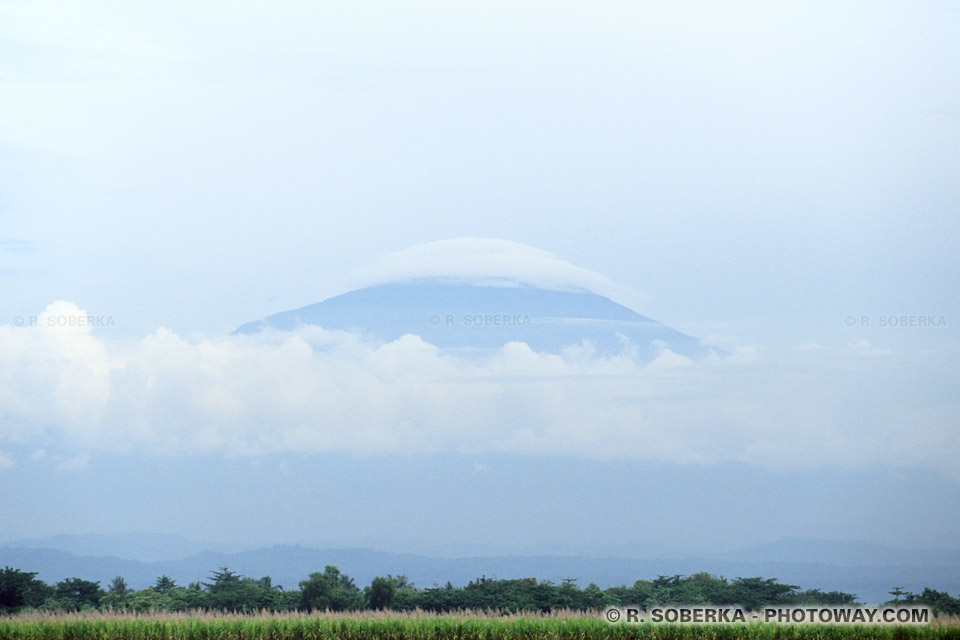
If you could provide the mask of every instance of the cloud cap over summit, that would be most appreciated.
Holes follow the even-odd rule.
[[[429,243],[393,254],[357,274],[357,279],[372,284],[299,309],[278,313],[240,327],[236,333],[247,334],[266,329],[291,330],[305,324],[358,333],[378,341],[389,342],[411,333],[440,348],[490,350],[512,342],[524,342],[536,351],[558,353],[570,346],[585,346],[607,355],[626,351],[649,362],[667,349],[684,356],[698,358],[712,352],[697,340],[612,300],[611,296],[629,299],[631,292],[599,274],[571,264],[547,252],[509,241],[463,238]]]

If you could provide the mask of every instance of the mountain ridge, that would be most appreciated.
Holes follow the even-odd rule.
[[[61,550],[0,546],[0,564],[35,572],[48,583],[76,576],[106,583],[116,575],[122,575],[133,588],[149,587],[159,575],[169,575],[181,584],[208,579],[210,572],[224,566],[250,577],[272,576],[274,583],[292,589],[310,573],[332,563],[363,586],[379,575],[402,574],[422,588],[449,581],[458,586],[481,576],[508,578],[532,577],[558,582],[567,577],[577,577],[583,585],[593,582],[605,587],[672,574],[688,575],[702,570],[729,578],[755,576],[770,577],[806,589],[839,590],[857,594],[863,602],[881,602],[893,585],[904,585],[907,589],[919,590],[926,586],[952,592],[960,591],[960,550],[919,550],[920,555],[908,553],[903,562],[891,564],[892,557],[877,557],[873,565],[787,560],[730,559],[727,553],[694,557],[649,559],[613,557],[526,555],[444,558],[415,554],[352,548],[319,549],[300,545],[277,545],[232,553],[208,550],[180,560],[144,561],[107,556],[101,557],[80,556]],[[742,550],[748,558],[758,547]],[[843,541],[834,541],[833,549],[845,546]],[[903,551],[874,544],[894,552]]]

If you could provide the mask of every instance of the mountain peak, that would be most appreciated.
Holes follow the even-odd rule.
[[[467,238],[434,242],[389,255],[360,274],[367,285],[314,304],[270,316],[241,326],[235,333],[250,334],[266,329],[289,331],[307,324],[360,334],[377,341],[390,342],[410,333],[437,347],[465,352],[486,352],[512,342],[523,342],[535,351],[557,353],[570,346],[586,347],[603,356],[627,352],[649,362],[668,349],[684,357],[699,358],[711,352],[699,340],[640,314],[613,298],[617,286],[600,274],[573,265],[549,253],[511,241]]]

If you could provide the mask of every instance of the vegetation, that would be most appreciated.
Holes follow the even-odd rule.
[[[115,577],[104,591],[98,583],[74,577],[48,586],[33,573],[7,567],[0,572],[0,614],[27,611],[83,611],[94,610],[135,613],[158,612],[216,611],[248,613],[256,612],[392,610],[402,612],[418,611],[440,613],[468,610],[486,610],[504,613],[600,610],[610,606],[705,605],[735,605],[755,609],[765,606],[818,605],[854,605],[855,594],[806,590],[771,579],[751,577],[730,580],[705,573],[668,576],[602,589],[593,583],[581,589],[573,579],[558,584],[531,578],[505,580],[482,577],[462,587],[447,585],[420,589],[402,576],[377,577],[363,590],[335,566],[327,566],[322,572],[313,572],[294,589],[285,590],[268,576],[257,578],[242,576],[224,567],[212,572],[208,580],[181,586],[168,576],[160,576],[150,588],[131,590],[121,576]],[[960,616],[960,598],[926,588],[919,594],[898,590],[896,601],[901,604],[926,604],[937,614]]]
[[[75,640],[86,638],[105,640],[310,640],[330,639],[349,640],[401,639],[420,640],[624,640],[636,638],[655,640],[683,640],[695,638],[777,640],[885,639],[952,640],[960,638],[960,625],[938,624],[919,626],[857,626],[781,625],[757,623],[718,625],[689,625],[644,623],[640,625],[608,624],[594,611],[590,616],[569,612],[535,615],[502,615],[485,612],[465,612],[458,614],[393,613],[329,614],[318,616],[291,614],[261,614],[256,616],[159,614],[143,617],[130,614],[120,616],[95,613],[60,615],[28,614],[0,620],[0,640]]]
[[[914,594],[907,591],[902,599],[897,602],[907,605],[926,605],[930,607],[932,611],[939,614],[960,617],[960,597],[951,597],[948,593],[935,590],[928,588],[924,588],[920,594]]]

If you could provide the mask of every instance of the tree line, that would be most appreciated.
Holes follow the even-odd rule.
[[[274,585],[270,577],[254,578],[241,575],[224,567],[212,572],[207,581],[192,582],[183,587],[164,574],[150,588],[131,590],[122,577],[115,577],[104,590],[98,582],[73,577],[50,585],[36,578],[37,573],[6,567],[0,573],[0,614],[29,609],[71,611],[94,609],[137,612],[207,610],[235,612],[387,609],[399,611],[421,610],[439,613],[467,609],[480,610],[547,612],[560,609],[587,610],[616,606],[637,605],[648,608],[659,605],[737,605],[753,609],[777,605],[854,605],[856,595],[838,591],[802,590],[797,586],[759,577],[727,579],[702,572],[687,576],[666,576],[603,589],[592,583],[581,589],[572,578],[558,584],[533,578],[511,579],[479,578],[460,588],[448,584],[421,589],[402,576],[379,576],[363,589],[335,566],[328,566],[321,572],[313,572],[293,590]],[[960,599],[935,590],[925,588],[921,594],[900,591],[896,596],[899,603],[926,604],[937,613],[960,615]]]

